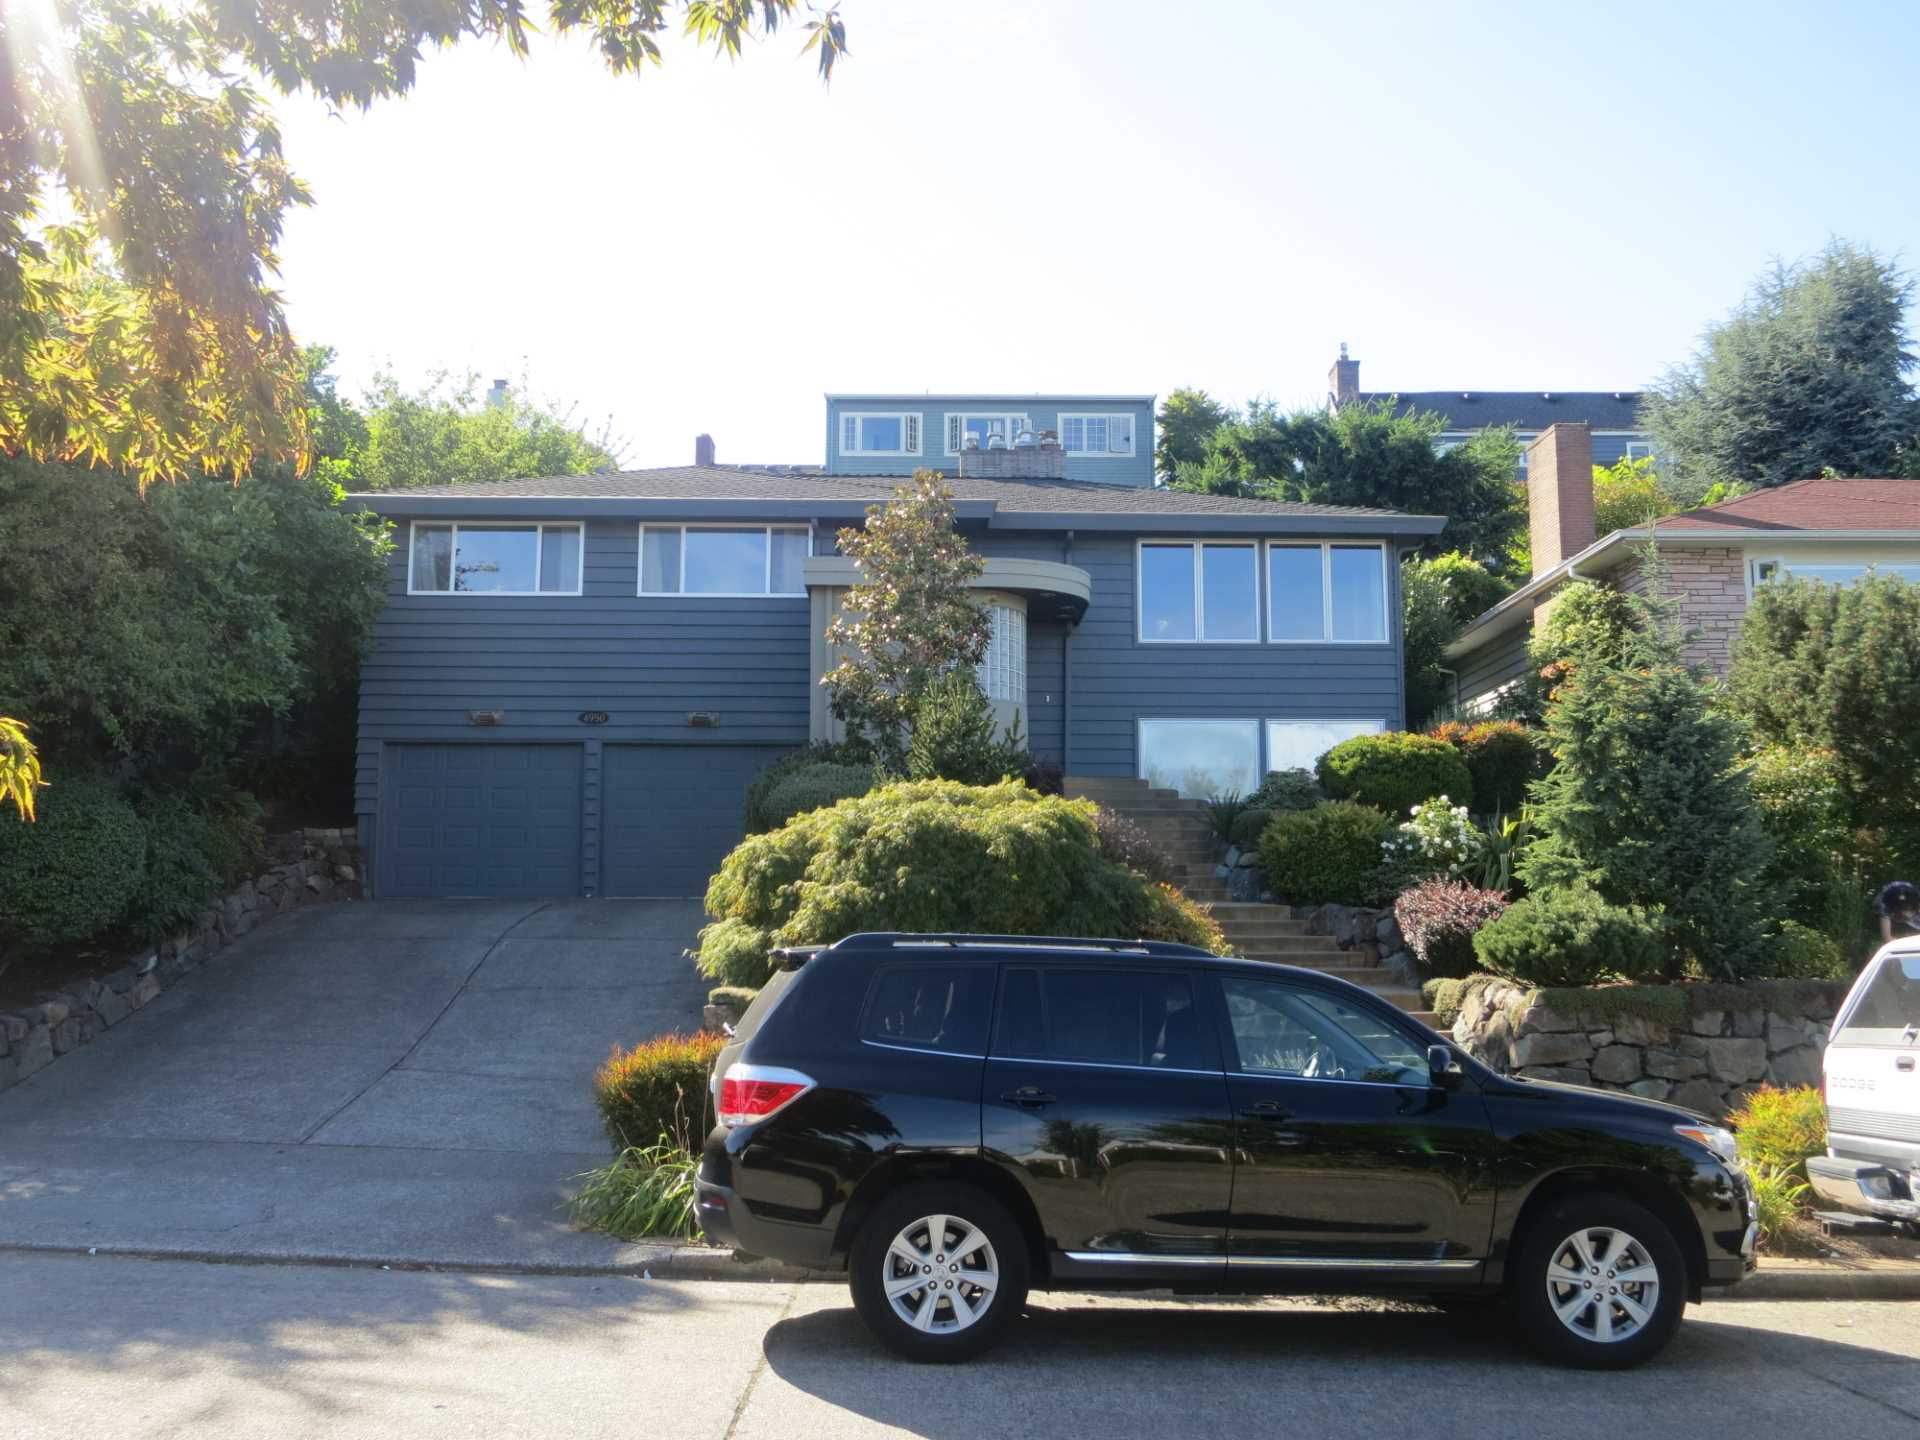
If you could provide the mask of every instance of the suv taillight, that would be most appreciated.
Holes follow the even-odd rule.
[[[815,1081],[796,1070],[735,1062],[729,1066],[721,1080],[717,1108],[718,1122],[730,1129],[766,1120],[814,1087]]]

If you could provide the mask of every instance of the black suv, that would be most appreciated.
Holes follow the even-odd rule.
[[[1534,1343],[1555,1358],[1600,1368],[1632,1365],[1661,1349],[1704,1286],[1737,1283],[1754,1265],[1753,1197],[1728,1133],[1689,1111],[1632,1097],[1496,1075],[1361,987],[1301,969],[1218,957],[1170,943],[968,935],[860,934],[825,949],[787,952],[718,1058],[712,1083],[718,1123],[707,1139],[698,1177],[698,1214],[711,1239],[804,1266],[846,1268],[858,1311],[882,1342],[914,1360],[963,1360],[999,1340],[1034,1286],[1213,1293],[1392,1292],[1451,1302],[1504,1296]]]

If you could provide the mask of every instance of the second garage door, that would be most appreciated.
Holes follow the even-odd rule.
[[[579,895],[582,753],[578,745],[396,744],[389,748],[378,847],[380,896],[549,898]]]
[[[609,897],[700,896],[721,859],[743,837],[742,808],[745,787],[756,772],[794,747],[705,744],[606,746],[603,762],[603,894]]]

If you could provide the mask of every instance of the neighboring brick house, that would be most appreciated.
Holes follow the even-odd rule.
[[[1667,589],[1681,598],[1681,620],[1691,634],[1686,658],[1724,676],[1742,618],[1755,587],[1779,576],[1798,576],[1849,585],[1871,568],[1920,583],[1920,481],[1893,479],[1812,479],[1760,491],[1725,504],[1668,517],[1654,526],[1620,530],[1596,539],[1591,476],[1592,442],[1587,425],[1557,423],[1530,446],[1527,479],[1533,576],[1526,585],[1474,620],[1445,652],[1457,676],[1457,700],[1468,711],[1485,710],[1524,673],[1532,629],[1568,579],[1593,579],[1633,592],[1645,588],[1640,555],[1649,538],[1656,540],[1668,572]]]

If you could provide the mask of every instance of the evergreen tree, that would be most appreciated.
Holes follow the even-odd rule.
[[[1154,455],[1156,474],[1163,483],[1175,478],[1181,465],[1197,463],[1203,459],[1210,439],[1220,426],[1235,417],[1233,411],[1200,389],[1181,388],[1172,391],[1162,403],[1158,417],[1158,434]]]

